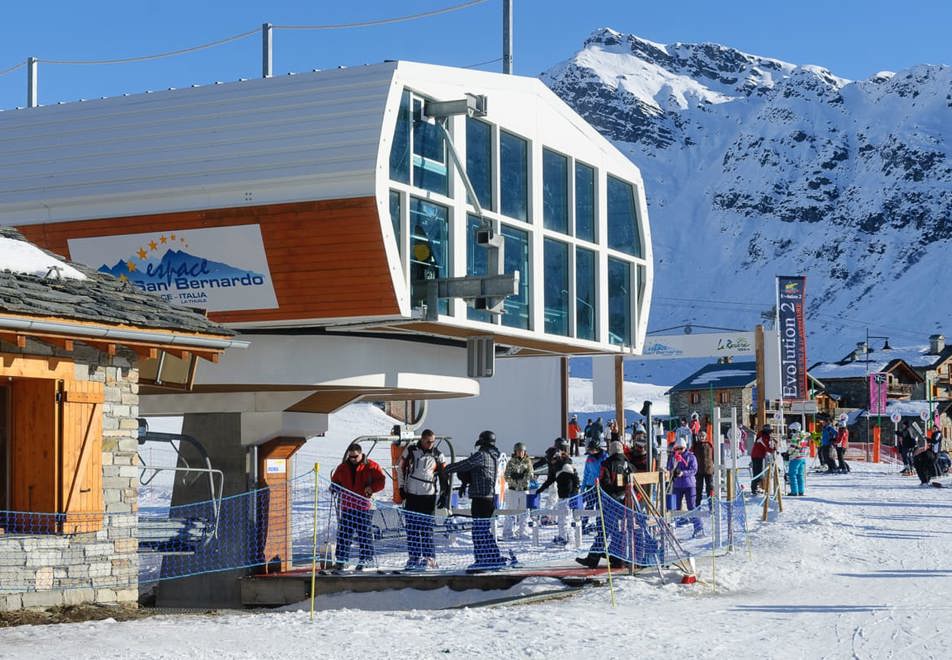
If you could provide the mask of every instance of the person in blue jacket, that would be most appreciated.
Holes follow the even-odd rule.
[[[608,456],[597,439],[590,439],[587,444],[585,461],[581,488],[583,495],[583,505],[586,510],[594,510],[596,506],[596,498],[595,485],[599,477],[602,465]],[[582,517],[583,534],[592,530],[589,524],[588,517]]]
[[[827,421],[824,425],[821,435],[820,454],[820,458],[821,464],[827,467],[827,473],[836,473],[838,470],[834,456],[834,449],[837,436],[836,430],[832,421]]]

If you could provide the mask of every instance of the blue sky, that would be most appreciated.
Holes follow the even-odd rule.
[[[947,29],[952,23],[952,1],[898,2],[843,0],[784,2],[765,0],[637,2],[630,0],[515,0],[515,73],[533,75],[572,55],[592,30],[605,26],[665,43],[711,41],[799,64],[819,64],[848,79],[864,78],[880,70],[899,70],[920,63],[952,63],[952,44]],[[40,0],[30,3],[7,3],[4,9],[5,34],[0,46],[0,71],[34,56],[44,59],[100,59],[136,56],[188,47],[257,28],[265,21],[278,25],[321,25],[385,18],[459,4],[462,0],[366,0],[359,2],[232,0],[228,2],[115,0]],[[277,31],[274,40],[276,74],[377,62],[387,59],[407,59],[465,66],[500,57],[501,0],[492,0],[458,12],[403,24],[337,31]],[[43,104],[260,76],[260,43],[258,35],[202,52],[153,62],[89,66],[40,64],[38,97]],[[0,109],[25,103],[26,75],[23,68],[0,77]],[[482,67],[498,71],[498,62]]]

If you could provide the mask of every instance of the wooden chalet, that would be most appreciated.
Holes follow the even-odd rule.
[[[0,227],[0,566],[0,610],[89,602],[137,602],[136,518],[139,469],[137,455],[139,370],[162,379],[164,361],[178,361],[181,387],[194,375],[198,359],[215,363],[226,348],[247,346],[233,337],[233,333],[190,309],[172,305],[127,283],[60,259],[27,243],[17,231]]]

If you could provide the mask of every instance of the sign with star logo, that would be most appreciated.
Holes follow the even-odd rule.
[[[256,309],[273,309],[278,307],[259,225],[237,226],[144,233],[74,239],[68,241],[71,259],[134,284],[142,290],[155,293],[168,302],[201,308],[211,312]]]

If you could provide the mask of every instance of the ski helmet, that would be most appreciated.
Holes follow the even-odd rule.
[[[560,450],[566,451],[569,449],[570,445],[566,439],[560,437],[555,440],[554,446]]]
[[[791,432],[799,432],[801,429],[801,424],[798,422],[792,422],[788,427]]]
[[[493,431],[485,430],[480,433],[477,440],[476,445],[481,447],[488,446],[494,446],[496,442],[496,437]]]
[[[596,450],[600,449],[600,445],[599,441],[593,438],[588,441],[585,448],[589,451]]]
[[[514,454],[520,451],[525,451],[525,447],[524,443],[520,442],[516,442],[513,448],[513,452]]]

